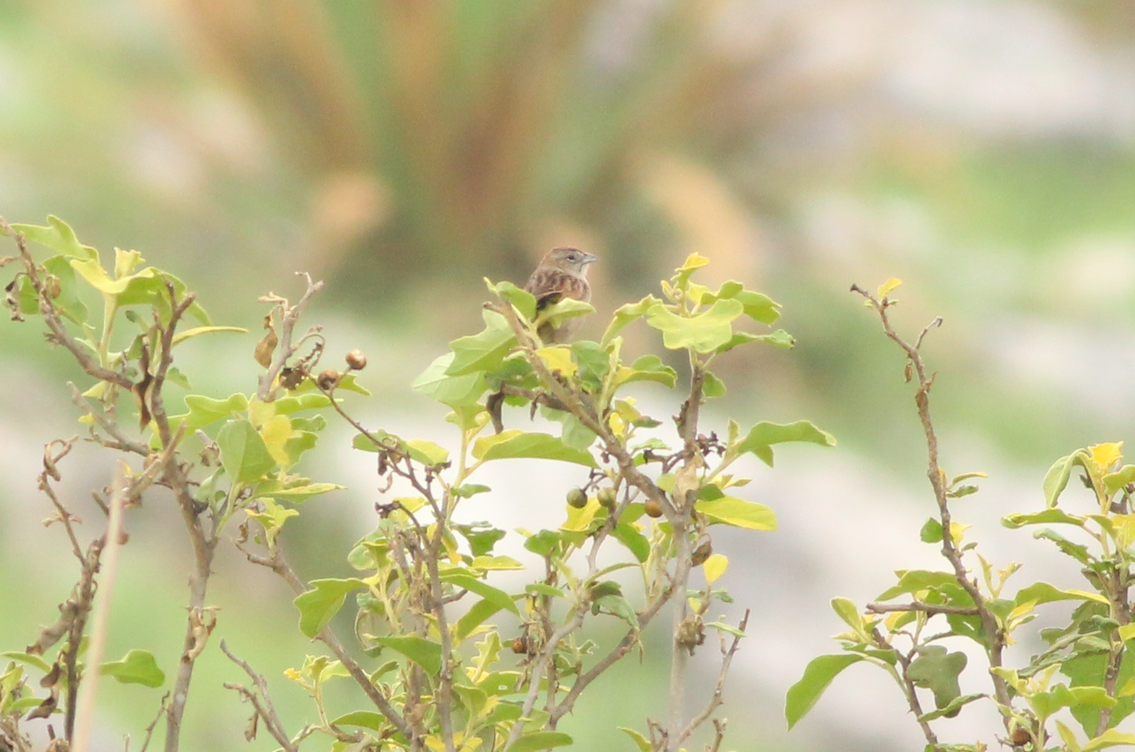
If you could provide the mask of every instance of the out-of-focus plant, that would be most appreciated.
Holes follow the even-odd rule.
[[[121,661],[105,662],[106,612],[127,514],[154,485],[168,488],[181,513],[192,551],[186,632],[176,675],[142,746],[164,718],[166,752],[178,750],[195,664],[219,624],[207,593],[215,555],[227,529],[251,562],[271,568],[295,590],[300,632],[323,643],[332,655],[311,655],[286,675],[311,693],[319,721],[301,726],[275,712],[265,677],[221,642],[220,648],[252,682],[226,684],[254,707],[247,738],[263,728],[284,750],[295,750],[312,738],[329,737],[336,752],[386,749],[521,752],[571,744],[557,725],[597,677],[626,655],[643,648],[642,632],[670,605],[671,671],[668,712],[641,732],[625,730],[640,749],[676,752],[708,720],[714,721],[708,750],[720,749],[726,722],[717,716],[727,672],[747,625],[712,620],[711,608],[730,597],[719,585],[729,562],[711,549],[715,523],[764,532],[776,528],[772,509],[734,494],[749,481],[729,471],[748,452],[771,464],[774,444],[797,441],[831,445],[833,438],[806,422],[726,427],[723,435],[700,428],[702,403],[725,392],[710,366],[734,348],[760,343],[791,347],[789,334],[747,332],[740,323],[772,324],[779,316],[777,303],[735,281],[712,290],[691,279],[708,261],[694,254],[655,295],[618,309],[601,342],[545,345],[537,333],[544,322],[588,313],[591,306],[566,300],[538,313],[535,298],[509,283],[491,284],[483,332],[459,340],[416,381],[416,388],[450,407],[459,449],[366,428],[343,408],[343,392],[367,392],[354,381],[367,356],[352,350],[341,369],[320,367],[326,343],[318,327],[297,331],[300,313],[322,284],[310,280],[298,303],[273,295],[254,357],[265,370],[255,390],[218,399],[196,393],[174,363],[175,347],[192,337],[237,329],[214,326],[179,278],[144,264],[138,252],[117,250],[112,270],[59,219],[42,226],[0,224],[0,231],[14,238],[19,253],[1,261],[19,268],[5,292],[13,320],[40,315],[52,344],[66,348],[94,384],[73,394],[90,442],[125,456],[115,481],[96,497],[108,520],[105,529],[84,545],[77,522],[51,485],[77,437],[47,445],[40,482],[80,564],[80,576],[60,615],[26,650],[3,653],[11,661],[0,675],[0,740],[9,750],[29,751],[28,724],[45,722],[53,752],[87,750],[97,675],[159,687],[166,679],[150,653],[132,649]],[[355,448],[375,454],[382,489],[376,530],[358,543],[347,557],[357,577],[302,581],[284,557],[279,534],[307,498],[341,488],[300,476],[296,465],[327,424],[317,410],[333,410],[356,429]],[[495,571],[528,569],[519,561],[492,551],[506,532],[489,522],[459,523],[454,513],[492,490],[471,480],[482,465],[514,458],[540,458],[579,465],[582,481],[565,493],[566,516],[558,528],[525,533],[525,548],[540,560],[527,587],[513,593],[490,581]],[[678,374],[653,354],[624,363],[620,331],[639,320],[661,333],[664,348],[685,353],[689,366],[688,390],[675,418],[676,439],[651,432],[662,423],[642,413],[624,389],[643,380],[675,388]],[[693,716],[686,715],[687,660],[704,642],[708,629],[719,634],[720,673]],[[509,404],[527,405],[564,424],[560,436],[519,429],[488,431]],[[323,700],[326,682],[344,678],[354,683],[361,707],[333,718]],[[355,596],[355,628],[349,648],[330,625],[351,594]],[[624,634],[612,647],[591,638],[593,622],[621,621]],[[165,391],[170,383],[188,390],[185,413],[170,414]],[[614,573],[637,572],[642,596],[627,592]],[[38,261],[28,242],[48,247],[55,254]],[[84,302],[94,293],[103,309],[93,315]],[[690,581],[700,567],[705,584]]]
[[[786,714],[790,728],[812,708],[831,681],[848,666],[865,661],[882,669],[896,681],[925,737],[927,752],[981,752],[993,742],[951,743],[940,741],[936,721],[957,716],[971,703],[990,702],[996,707],[1006,732],[996,742],[1019,751],[1059,750],[1078,752],[1135,744],[1135,733],[1121,731],[1119,724],[1135,710],[1135,627],[1130,597],[1135,578],[1135,518],[1130,503],[1135,490],[1135,465],[1122,465],[1121,442],[1090,446],[1060,458],[1043,480],[1044,510],[1004,516],[1006,528],[1037,527],[1034,538],[1046,540],[1075,562],[1083,578],[1084,589],[1063,589],[1043,581],[1027,582],[1011,595],[1006,586],[1022,565],[1015,562],[999,569],[964,538],[968,525],[955,521],[952,506],[979,489],[969,482],[986,474],[972,471],[951,478],[939,462],[938,439],[930,413],[930,393],[936,375],[928,371],[920,351],[926,334],[942,322],[937,318],[911,343],[896,332],[888,316],[899,279],[890,279],[873,294],[854,286],[881,320],[885,334],[905,352],[907,382],[914,381],[917,410],[927,441],[929,477],[938,511],[920,530],[921,541],[939,546],[947,565],[944,571],[899,570],[898,581],[862,610],[845,597],[832,600],[833,609],[851,630],[836,636],[844,652],[815,658],[788,693]],[[965,639],[977,644],[986,664],[980,670],[984,691],[963,694],[959,678],[969,665],[967,653],[950,649]],[[1038,622],[1040,605],[1067,600],[1076,605],[1066,622]],[[1071,499],[1064,491],[1077,468],[1091,499]],[[1010,649],[1022,642],[1046,646],[1027,659]],[[1079,725],[1085,739],[1059,714],[1066,709]],[[1030,636],[1040,640],[1026,640],[1021,629],[1032,622]]]

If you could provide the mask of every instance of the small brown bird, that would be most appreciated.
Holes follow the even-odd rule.
[[[566,297],[586,302],[590,301],[591,289],[586,277],[588,265],[598,260],[597,256],[572,248],[556,248],[546,254],[528,280],[524,289],[536,297],[538,312]],[[564,320],[559,327],[553,327],[549,321],[540,326],[538,333],[545,344],[563,343],[567,340],[578,321],[578,317]]]

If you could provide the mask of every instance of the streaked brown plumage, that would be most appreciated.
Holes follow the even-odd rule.
[[[597,256],[572,248],[556,248],[546,254],[530,277],[524,289],[536,296],[538,312],[566,297],[586,302],[590,301],[591,289],[586,277],[588,265],[598,260]],[[537,331],[544,343],[549,344],[566,342],[578,321],[578,317],[565,319],[558,328],[546,322]]]

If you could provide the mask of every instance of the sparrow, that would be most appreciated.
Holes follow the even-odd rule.
[[[524,289],[535,296],[537,303],[537,313],[566,297],[586,302],[590,301],[591,289],[586,277],[588,265],[598,260],[595,255],[572,248],[561,247],[551,250],[542,259],[528,280]],[[578,318],[569,318],[556,328],[549,322],[542,323],[537,332],[544,344],[556,344],[566,342],[578,322]]]

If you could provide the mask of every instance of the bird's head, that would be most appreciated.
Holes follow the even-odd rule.
[[[573,248],[562,247],[554,249],[547,254],[542,261],[541,265],[554,267],[579,276],[584,276],[588,265],[597,261],[598,257],[592,254]]]

